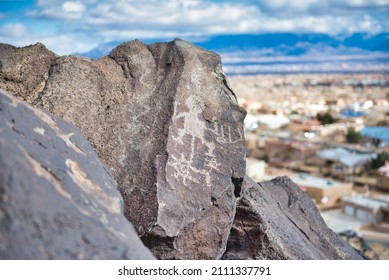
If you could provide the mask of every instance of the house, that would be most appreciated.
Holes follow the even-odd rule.
[[[375,126],[365,126],[360,132],[362,136],[366,139],[370,140],[372,143],[382,147],[385,146],[389,146],[389,127]]]
[[[297,162],[301,164],[305,162],[307,158],[311,157],[313,155],[318,151],[319,147],[313,143],[305,142],[294,141],[282,139],[267,139],[265,142],[265,150],[270,164],[271,163],[283,163],[287,162],[292,163]]]
[[[259,160],[254,158],[246,158],[246,173],[249,177],[258,182],[259,181],[263,181],[265,178],[265,173],[267,164],[263,160]]]
[[[316,155],[321,159],[326,160],[330,168],[330,173],[333,177],[341,179],[348,181],[352,181],[354,176],[360,174],[367,169],[368,165],[372,158],[376,158],[376,154],[372,153],[364,153],[355,151],[340,147],[317,151]]]
[[[345,136],[347,132],[348,127],[347,124],[343,123],[335,123],[333,124],[321,125],[314,128],[313,129],[316,133],[321,139],[330,140],[333,142],[344,142],[345,140]]]
[[[338,115],[338,119],[342,120],[348,123],[348,124],[352,123],[358,125],[363,125],[364,121],[363,118],[366,114],[365,112],[351,108],[347,107],[349,108],[344,108],[341,110],[340,111]]]
[[[387,161],[384,166],[380,167],[377,172],[377,183],[376,187],[381,190],[387,192],[389,192],[389,164]]]
[[[344,196],[348,196],[352,191],[352,184],[338,181],[309,175],[305,173],[299,173],[299,175],[290,175],[290,178],[302,189],[312,198],[319,209],[324,209],[339,206],[341,205],[341,200]]]
[[[288,124],[289,123],[289,119],[285,116],[281,115],[268,114],[252,115],[248,114],[245,119],[245,129],[249,131],[253,131],[260,127],[269,129],[274,130],[276,130]]]
[[[303,134],[306,132],[312,132],[316,127],[320,126],[320,122],[318,120],[314,119],[304,119],[298,118],[300,119],[291,119],[290,123],[288,125],[288,131],[293,135]]]
[[[387,226],[389,222],[389,196],[371,197],[360,195],[353,197],[346,197],[342,198],[342,210],[345,214],[353,217],[365,222],[369,223],[374,226],[389,232],[389,228]]]

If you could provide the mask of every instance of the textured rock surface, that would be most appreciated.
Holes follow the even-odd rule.
[[[380,256],[372,249],[362,237],[358,236],[357,232],[356,232],[352,230],[345,230],[347,231],[340,232],[338,235],[345,241],[360,253],[365,259],[378,260]]]
[[[53,60],[44,88],[37,98],[27,94],[33,104],[75,124],[88,138],[104,163],[108,166],[118,183],[125,202],[125,214],[134,225],[144,241],[159,258],[199,259],[220,258],[224,251],[235,212],[235,203],[245,171],[243,125],[245,113],[238,105],[234,94],[228,85],[222,70],[219,56],[181,40],[168,43],[156,43],[149,46],[137,41],[122,44],[112,51],[109,56],[93,61],[81,57],[67,56]]]
[[[123,215],[123,203],[115,182],[100,161],[90,145],[80,133],[71,125],[38,109],[34,109],[25,103],[0,91],[0,259],[152,259],[153,257],[149,251],[142,243],[132,226]]]
[[[37,43],[37,44],[22,48],[17,48],[13,46],[4,44],[0,44],[0,81],[1,89],[20,97],[29,102],[32,102],[44,88],[46,79],[48,78],[50,65],[58,56],[47,49],[44,45]]]
[[[242,187],[242,194],[237,203],[236,215],[224,258],[229,259],[362,259],[360,255],[326,226],[316,207],[308,195],[304,192],[287,177],[279,177],[267,182],[257,183],[246,177]]]
[[[168,43],[144,44],[138,41],[124,43],[113,50],[109,56],[96,60],[72,56],[57,57],[40,44],[20,49],[0,44],[0,89],[7,89],[31,103],[76,125],[85,135],[118,182],[118,186],[124,199],[124,212],[144,242],[158,258],[167,259],[354,259],[362,258],[326,226],[312,201],[288,179],[280,178],[265,183],[257,184],[247,177],[242,186],[245,170],[243,123],[245,112],[239,107],[222,71],[219,56],[181,40]],[[0,251],[8,257],[17,257],[9,254],[23,248],[27,259],[35,252],[41,258],[136,258],[151,257],[147,252],[125,249],[130,247],[141,248],[130,227],[114,206],[118,198],[112,181],[97,160],[89,161],[93,154],[88,145],[82,142],[81,137],[61,121],[34,109],[34,114],[41,118],[40,126],[30,126],[29,121],[21,122],[19,113],[10,119],[10,113],[28,109],[14,101],[10,109],[0,111],[7,120],[2,132],[12,133],[22,145],[10,145],[9,141],[0,142],[4,154],[0,158],[1,182],[16,184],[15,194],[0,192],[0,202],[13,211],[12,215],[0,210],[1,228]],[[65,243],[56,250],[46,251],[46,247],[60,241]],[[94,217],[89,224],[83,223],[86,214]],[[44,185],[33,190],[27,188],[31,183]],[[42,195],[50,196],[48,206],[42,202]],[[15,246],[7,244],[8,239],[18,241]],[[69,148],[77,150],[71,158],[68,153]],[[70,187],[65,190],[62,186],[63,181]],[[28,207],[35,210],[31,213],[24,209]],[[59,215],[65,208],[67,215]],[[13,225],[8,217],[15,217]],[[80,198],[80,187],[85,194]]]

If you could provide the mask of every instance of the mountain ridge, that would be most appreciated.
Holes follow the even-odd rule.
[[[207,38],[199,37],[191,38],[193,42],[202,47],[216,52],[249,51],[267,48],[271,48],[275,49],[283,46],[296,47],[283,55],[299,55],[303,53],[302,42],[309,43],[312,45],[319,45],[331,47],[333,48],[343,46],[347,48],[351,48],[373,52],[389,52],[389,33],[382,33],[374,35],[370,35],[366,33],[356,33],[350,36],[332,36],[324,34],[312,33],[301,34],[289,33],[272,33],[268,34],[260,34],[256,35],[244,34],[211,36]],[[108,54],[110,50],[121,43],[121,41],[113,41],[102,44],[88,52],[79,54],[91,58],[98,58]],[[155,39],[147,39],[143,41],[146,43],[151,43],[155,41],[165,41],[159,37]]]
[[[215,52],[219,53],[222,57],[225,72],[230,75],[239,74],[282,74],[305,73],[389,73],[389,33],[382,33],[374,35],[363,33],[357,33],[350,36],[339,37],[322,34],[315,34],[273,33],[269,34],[250,35],[244,34],[212,36],[208,38],[192,38],[196,45]],[[94,59],[107,55],[112,48],[122,42],[114,41],[105,43],[90,51],[81,55]],[[147,39],[145,43],[150,43],[155,40]],[[257,67],[252,67],[253,63]]]

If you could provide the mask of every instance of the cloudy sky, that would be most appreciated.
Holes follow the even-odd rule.
[[[169,40],[175,37],[196,40],[219,34],[254,34],[284,32],[295,33],[320,33],[338,36],[345,36],[361,32],[371,34],[389,32],[389,0],[245,0],[241,1],[225,0],[73,0],[68,1],[56,0],[0,0],[0,42],[21,46],[38,42],[42,42],[50,49],[61,55],[65,54],[86,52],[110,41],[127,41],[135,38]]]

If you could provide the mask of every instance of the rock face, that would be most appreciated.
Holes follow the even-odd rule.
[[[90,145],[85,139],[72,125],[32,107],[0,91],[0,259],[153,259],[152,255],[142,243],[132,226],[123,215],[123,203],[115,182],[100,161]]]
[[[32,102],[44,88],[46,79],[48,78],[48,71],[51,64],[58,56],[49,50],[42,44],[39,43],[32,46],[24,48],[17,48],[13,46],[4,44],[0,44],[0,79],[1,89],[20,97],[28,102]]]
[[[67,56],[54,59],[49,68],[45,86],[36,98],[26,93],[26,100],[76,125],[87,137],[104,163],[108,166],[117,181],[125,202],[125,214],[134,225],[138,233],[158,258],[212,259],[220,258],[224,252],[235,211],[235,204],[245,172],[245,154],[243,128],[244,110],[239,107],[235,96],[230,88],[222,71],[219,56],[181,40],[168,43],[156,43],[149,46],[137,41],[122,44],[112,51],[109,56],[93,61],[81,57]],[[23,51],[34,57],[40,53],[32,46]]]
[[[144,44],[138,41],[123,43],[112,51],[109,56],[94,60],[73,56],[58,57],[39,44],[19,49],[0,43],[0,88],[7,89],[36,106],[74,124],[87,138],[103,162],[113,174],[124,201],[124,214],[133,224],[138,235],[156,257],[163,259],[354,259],[361,258],[354,250],[327,228],[312,201],[289,180],[282,178],[258,185],[245,176],[245,152],[243,130],[244,110],[240,107],[222,71],[219,56],[181,40],[168,43]],[[3,258],[50,258],[145,258],[150,256],[136,240],[129,224],[120,214],[120,200],[115,191],[114,183],[95,157],[87,144],[82,141],[81,136],[63,122],[36,110],[31,115],[40,125],[21,122],[18,112],[32,110],[12,100],[14,105],[0,111],[4,116],[3,130],[9,135],[1,144],[0,174],[6,192],[0,192],[1,203],[11,212],[0,212],[1,226],[0,242]],[[58,248],[50,252],[44,248],[54,242]],[[22,145],[12,145],[11,137],[15,137]],[[32,66],[25,63],[38,63],[36,71],[32,73]],[[32,178],[26,183],[27,176],[20,176],[19,169]],[[22,256],[16,255],[17,250],[26,247]],[[43,195],[50,196],[48,202],[43,203]],[[27,234],[33,238],[30,249]],[[83,219],[89,215],[92,220],[88,223]],[[32,183],[34,189],[25,188]],[[2,102],[11,102],[8,97]],[[66,242],[63,246],[55,242]]]
[[[327,227],[316,207],[308,195],[304,192],[287,177],[279,177],[267,182],[257,183],[246,177],[242,187],[242,194],[237,203],[236,215],[228,242],[227,249],[223,257],[225,259],[273,259],[277,260],[292,259],[363,259],[360,255]]]

